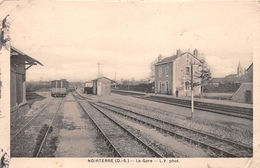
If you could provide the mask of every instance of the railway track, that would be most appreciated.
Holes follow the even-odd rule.
[[[62,99],[53,98],[51,102],[47,103],[37,114],[24,119],[19,125],[21,128],[11,133],[11,156],[14,157],[40,157],[42,148],[49,133],[52,132],[52,124],[58,112],[63,101],[63,97]]]
[[[45,131],[44,136],[39,146],[39,147],[37,146],[36,145],[36,149],[38,147],[38,152],[37,150],[36,157],[41,157],[41,152],[45,143],[47,139],[48,134],[51,132],[52,132],[52,125],[54,121],[55,118],[59,112],[62,102],[63,101],[61,101],[56,111],[52,117],[50,122],[47,128],[46,129],[46,133]],[[44,157],[43,155],[42,157]]]
[[[80,100],[93,100],[91,98],[80,95],[77,91],[73,91],[75,92],[72,92],[72,95],[76,98]],[[73,94],[75,93],[78,95]]]
[[[248,119],[253,119],[253,114],[252,109],[239,107],[225,105],[221,105],[209,103],[195,101],[194,104],[194,108],[196,109],[205,111],[210,112],[236,117]],[[149,97],[138,97],[140,98],[153,101],[164,103],[168,104],[181,106],[184,107],[191,108],[191,102],[188,100],[183,100],[172,98],[156,97],[153,96]]]
[[[194,109],[210,112],[221,114],[229,116],[237,117],[247,119],[253,120],[253,109],[224,105],[209,103],[204,102],[194,101]],[[148,97],[144,96],[146,94],[133,93],[127,92],[113,91],[113,93],[125,95],[129,95],[128,94],[132,95],[137,98],[163,103],[172,105],[179,106],[187,108],[191,108],[191,104],[190,100],[186,100],[174,98],[161,97],[157,96],[152,96]]]
[[[19,122],[20,123],[16,123],[13,127],[12,125],[11,132],[11,144],[13,140],[14,141],[17,136],[25,130],[27,126],[33,122],[42,112],[54,99],[51,100],[51,101],[45,104],[41,110],[34,115],[30,115],[22,116],[18,118]]]
[[[109,104],[101,102],[95,103],[95,105],[100,107],[111,111],[115,113],[131,119],[135,121],[152,127],[156,129],[171,135],[175,138],[185,140],[192,143],[200,146],[208,152],[210,153],[214,153],[215,157],[252,157],[252,147],[242,144],[234,142],[214,136],[209,134],[188,128],[172,123],[150,116],[129,110]]]
[[[90,102],[85,102],[87,101],[82,102],[78,101],[78,102],[80,106],[83,110],[89,117],[96,127],[98,131],[102,136],[105,140],[106,144],[109,146],[110,150],[114,153],[114,157],[164,157],[159,153],[149,145],[136,136],[126,127],[123,124],[112,118],[108,115],[101,109],[97,106]]]

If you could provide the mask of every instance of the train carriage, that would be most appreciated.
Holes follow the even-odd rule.
[[[72,86],[70,86],[68,92],[72,92],[76,91],[76,87]]]
[[[91,81],[87,81],[84,86],[84,93],[89,94],[93,94],[93,82]]]
[[[67,95],[69,87],[69,83],[66,79],[63,79],[59,80],[55,80],[51,81],[51,96],[54,97],[65,97]]]

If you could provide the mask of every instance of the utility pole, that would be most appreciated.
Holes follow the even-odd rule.
[[[102,63],[98,62],[97,66],[98,64],[98,78],[100,78],[100,65],[102,65]]]
[[[194,98],[193,91],[193,65],[191,61],[190,65],[191,63],[191,118],[193,118],[194,108],[194,103],[193,96]]]
[[[116,71],[115,73],[115,90],[116,88]]]

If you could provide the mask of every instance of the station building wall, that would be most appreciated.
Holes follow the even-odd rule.
[[[175,91],[178,89],[180,97],[181,96],[190,96],[191,94],[191,67],[190,62],[194,63],[193,68],[193,72],[194,76],[193,78],[194,82],[196,82],[200,83],[200,79],[195,77],[196,73],[200,70],[198,65],[200,62],[197,58],[188,53],[185,53],[181,54],[176,54],[176,56],[168,57],[169,61],[163,62],[158,62],[155,66],[155,93],[164,94],[170,94],[175,95]],[[193,88],[194,92],[194,95],[199,95],[201,91],[200,86],[197,86]]]
[[[19,116],[25,115],[29,110],[29,105],[27,104],[26,95],[26,70],[32,66],[34,65],[38,65],[38,64],[43,66],[40,62],[34,59],[23,53],[17,49],[11,46],[10,53],[9,51],[10,57],[10,101],[11,115],[11,119],[12,125],[17,120],[21,117]]]
[[[25,78],[25,65],[23,64],[15,64],[16,61],[15,58],[11,58],[11,68],[10,76],[11,74],[10,81],[10,95],[11,115],[11,119],[12,123],[15,123],[17,119],[21,116],[26,114],[29,110],[29,106],[26,101]]]

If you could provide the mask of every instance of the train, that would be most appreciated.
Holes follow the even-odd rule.
[[[84,93],[89,94],[93,94],[93,82],[91,81],[87,81],[84,86]]]
[[[67,95],[69,88],[69,83],[66,79],[63,79],[59,80],[55,80],[51,81],[51,96],[54,97],[65,97]]]
[[[69,86],[69,88],[68,92],[72,92],[76,91],[76,87],[74,86]]]

